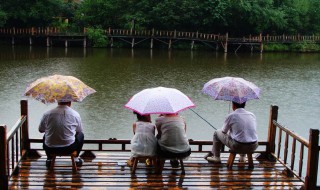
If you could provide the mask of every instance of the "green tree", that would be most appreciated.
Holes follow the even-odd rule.
[[[104,1],[100,0],[83,0],[80,5],[78,10],[77,10],[75,18],[78,22],[83,24],[84,26],[89,27],[101,26],[103,28],[114,27],[112,28],[119,27],[123,28],[123,24],[122,20],[124,11],[122,11],[128,9],[125,7],[121,7],[119,6],[121,1],[113,0]]]
[[[273,6],[273,0],[253,0],[249,1],[243,0],[231,0],[231,5],[228,11],[231,14],[228,25],[230,31],[237,32],[233,35],[240,34],[240,35],[249,34],[258,34],[265,31],[276,31],[286,26],[286,20],[284,19],[285,13],[280,9],[278,9]]]
[[[309,9],[307,13],[309,19],[307,23],[309,24],[306,27],[306,33],[310,35],[315,34],[319,35],[320,33],[320,13],[319,9],[320,5],[320,1],[318,0],[310,0],[310,4]]]
[[[27,0],[29,1],[21,0],[9,0],[11,1],[2,0],[1,4],[7,16],[6,26],[13,27],[17,27],[17,26],[21,27],[38,26],[49,26],[55,16],[56,17],[61,15],[62,7],[64,0]]]
[[[3,10],[2,11],[0,7],[0,27],[3,27],[5,24],[7,19],[7,15]]]

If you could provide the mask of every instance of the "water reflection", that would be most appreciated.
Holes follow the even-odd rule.
[[[10,46],[0,48],[1,99],[0,116],[1,122],[11,127],[20,115],[19,102],[27,84],[41,77],[55,74],[72,75],[80,79],[97,90],[97,93],[87,98],[81,103],[74,103],[73,107],[81,114],[85,129],[86,138],[105,139],[113,138],[122,139],[131,139],[131,126],[135,118],[132,113],[123,107],[130,97],[145,88],[160,86],[176,88],[191,97],[198,107],[193,109],[214,126],[220,128],[230,108],[228,102],[214,101],[200,92],[204,83],[213,78],[228,76],[238,76],[253,82],[262,89],[260,100],[253,100],[247,103],[247,109],[257,115],[259,139],[267,139],[267,130],[270,104],[275,104],[279,105],[279,121],[306,138],[309,136],[307,128],[319,126],[318,120],[320,101],[313,101],[320,96],[320,54],[272,54],[268,53],[260,54],[227,54],[209,51],[199,51],[123,49],[116,49],[50,48]],[[187,134],[188,138],[196,140],[211,140],[214,129],[189,109],[180,113],[186,120],[188,129]],[[30,137],[35,138],[42,138],[37,129],[42,114],[57,105],[45,105],[33,100],[29,100]],[[155,114],[152,118],[154,122]]]

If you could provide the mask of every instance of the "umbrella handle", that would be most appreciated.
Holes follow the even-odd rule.
[[[216,128],[209,122],[196,112],[191,108],[188,108],[203,120],[210,125],[210,126],[216,130],[218,129]]]

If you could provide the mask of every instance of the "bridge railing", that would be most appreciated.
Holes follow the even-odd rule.
[[[264,35],[252,35],[240,37],[228,37],[227,33],[225,35],[205,33],[195,32],[190,32],[171,30],[173,31],[157,30],[154,29],[148,30],[118,29],[109,28],[104,30],[104,33],[110,37],[114,36],[121,37],[142,37],[146,38],[148,37],[153,38],[157,37],[161,38],[165,38],[195,40],[219,41],[240,42],[247,42],[260,43],[265,42],[276,43],[274,42],[282,43],[303,42],[301,41],[314,42],[320,42],[320,36],[312,35],[307,36],[305,35],[268,35],[270,34]],[[73,35],[74,33],[63,32],[59,28],[55,27],[32,27],[30,28],[0,28],[0,35],[15,36],[31,36],[42,35],[46,36],[51,35]],[[87,28],[84,28],[82,33],[75,33],[78,35],[86,35],[87,31]]]
[[[5,35],[13,35],[17,36],[22,35],[31,35],[29,36],[38,35],[45,35],[60,34],[61,32],[62,31],[58,28],[54,27],[33,27],[29,28],[0,28],[0,34]]]

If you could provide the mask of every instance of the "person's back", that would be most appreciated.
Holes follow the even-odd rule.
[[[186,134],[185,129],[185,125],[184,120],[180,117],[179,116],[175,117],[165,117],[163,116],[156,119],[156,126],[161,125],[161,138],[157,140],[159,144],[162,149],[165,150],[176,153],[184,152],[189,150],[190,148]]]
[[[77,157],[78,157],[82,149],[84,141],[84,135],[82,132],[82,124],[81,119],[79,113],[74,110],[70,107],[72,102],[58,102],[58,106],[56,108],[49,111],[44,114],[40,122],[39,128],[39,132],[44,133],[43,141],[43,149],[45,150],[47,157],[46,165],[50,167],[52,157],[51,156],[52,153],[70,153],[77,150]],[[76,158],[76,163],[78,166],[82,165],[82,159]]]
[[[230,130],[229,136],[230,134],[231,138],[239,142],[244,142],[242,143],[258,141],[257,140],[258,138],[257,134],[256,123],[256,118],[254,114],[248,111],[243,108],[239,108],[227,116],[225,123],[222,129],[222,131],[226,133]]]
[[[155,156],[156,152],[157,138],[156,140],[155,133],[155,127],[152,123],[148,122],[139,121],[134,124],[136,124],[135,133],[131,141],[131,152],[133,157],[142,156]]]
[[[79,113],[74,110],[68,106],[60,105],[58,107],[45,113],[42,119],[39,129],[40,132],[45,132],[46,137],[45,142],[48,147],[59,147],[68,146],[72,144],[75,140],[76,131],[77,133],[82,131],[81,119]]]

